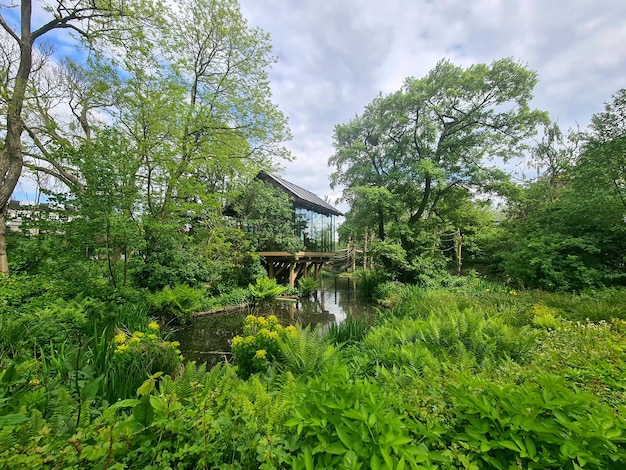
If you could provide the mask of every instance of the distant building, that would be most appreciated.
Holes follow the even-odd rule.
[[[73,219],[63,207],[47,203],[35,204],[28,204],[15,200],[10,200],[7,208],[6,221],[6,225],[9,230],[16,231],[20,231],[27,225],[38,221],[45,220],[67,222]],[[34,224],[28,228],[29,233],[33,235],[39,234],[40,230],[38,225]]]
[[[262,171],[256,178],[268,183],[287,194],[293,202],[296,234],[302,241],[304,245],[304,251],[296,253],[280,252],[260,252],[259,255],[263,257],[266,262],[269,276],[293,287],[298,278],[313,275],[317,278],[319,270],[325,262],[334,256],[336,227],[336,217],[344,214],[313,193],[292,183]]]

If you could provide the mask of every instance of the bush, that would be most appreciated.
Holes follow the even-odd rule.
[[[199,311],[202,306],[202,302],[204,295],[204,291],[200,289],[195,288],[182,284],[170,289],[168,285],[160,291],[148,296],[148,300],[150,304],[152,313],[167,319],[175,319],[182,324],[187,323],[191,320],[193,313]]]
[[[381,388],[367,380],[352,379],[345,367],[331,362],[320,376],[311,377],[299,391],[297,404],[292,412],[292,417],[284,424],[293,431],[289,441],[289,449],[296,454],[293,464],[293,469],[316,468],[406,468],[419,468],[417,464],[428,459],[428,449],[411,438],[408,433],[407,419],[395,410],[390,399]]]
[[[108,397],[111,401],[117,398],[128,398],[133,396],[138,387],[145,381],[147,377],[159,372],[170,375],[175,375],[181,368],[183,357],[179,348],[179,343],[166,341],[160,338],[160,326],[155,322],[151,322],[146,331],[133,331],[118,330],[109,347],[113,350],[110,362],[110,368],[107,379]]]
[[[537,377],[536,381],[520,384],[510,384],[503,386],[475,379],[462,380],[450,388],[458,432],[450,434],[452,442],[461,452],[466,462],[465,467],[471,462],[473,468],[510,468],[511,462],[517,462],[517,468],[622,468],[626,457],[626,450],[623,445],[626,428],[626,420],[609,406],[599,402],[595,396],[566,386],[564,378],[545,375]],[[448,456],[455,457],[453,451],[447,451]]]
[[[253,299],[259,302],[272,300],[277,296],[283,294],[287,289],[283,286],[278,285],[276,279],[271,279],[267,277],[262,277],[257,279],[255,284],[250,284],[249,287],[250,293]]]
[[[318,285],[318,281],[313,278],[308,277],[306,278],[302,278],[298,281],[298,285],[299,295],[302,297],[308,298],[312,294],[317,291]]]
[[[249,302],[251,297],[250,289],[238,288],[233,288],[231,291],[206,299],[202,308],[208,310],[224,307],[235,306],[245,304]]]
[[[321,372],[330,359],[336,355],[337,349],[335,346],[329,344],[319,332],[311,329],[308,327],[304,329],[296,328],[296,332],[279,338],[279,346],[281,354],[280,360],[285,369],[295,374],[311,376]]]
[[[376,299],[377,291],[378,286],[389,281],[389,276],[380,271],[361,270],[356,273],[358,281],[359,291],[360,295],[369,299]]]
[[[265,371],[270,363],[277,361],[280,356],[280,341],[291,335],[297,335],[297,330],[292,326],[283,329],[276,316],[270,315],[267,319],[261,316],[248,315],[245,320],[243,330],[243,336],[235,336],[232,341],[232,350],[239,375],[246,378],[251,374]]]

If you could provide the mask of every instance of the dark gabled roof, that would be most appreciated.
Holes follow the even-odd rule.
[[[258,179],[265,181],[280,189],[285,192],[294,199],[295,207],[308,209],[321,214],[342,216],[344,214],[313,193],[292,183],[262,171],[257,176]]]

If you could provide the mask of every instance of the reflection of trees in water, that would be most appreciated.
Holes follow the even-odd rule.
[[[348,317],[362,317],[374,312],[374,307],[362,300],[351,284],[348,290],[346,282],[338,283],[338,289],[334,290],[334,284],[331,279],[331,287],[318,291],[308,299],[277,300],[273,302],[232,312],[196,317],[189,326],[175,332],[172,338],[182,343],[180,348],[187,360],[195,360],[199,363],[207,361],[211,364],[223,359],[223,355],[214,353],[217,351],[226,352],[230,351],[232,337],[242,333],[244,319],[248,315],[265,316],[276,315],[283,325],[297,324],[316,326],[321,324],[323,331],[332,323],[344,321]]]

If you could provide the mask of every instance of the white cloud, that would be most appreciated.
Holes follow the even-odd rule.
[[[285,178],[321,195],[337,193],[329,189],[329,175],[332,171],[325,163],[333,153],[332,132],[335,125],[347,122],[380,92],[386,93],[398,90],[406,76],[422,77],[443,57],[461,66],[489,62],[505,57],[514,57],[538,72],[539,82],[535,91],[534,106],[546,111],[565,128],[579,124],[586,127],[592,114],[601,110],[614,92],[625,86],[626,66],[626,2],[619,0],[592,2],[585,0],[528,0],[517,2],[502,0],[422,0],[411,2],[396,0],[344,0],[340,2],[320,1],[241,0],[243,14],[252,26],[258,26],[270,33],[279,62],[270,73],[275,102],[290,118],[294,138],[288,145],[298,160],[286,166]]]
[[[279,60],[270,73],[274,100],[288,117],[294,138],[288,145],[298,160],[285,164],[287,179],[322,196],[337,197],[337,190],[330,190],[328,159],[333,154],[332,135],[334,126],[348,121],[381,92],[386,93],[398,90],[406,76],[422,77],[443,57],[463,66],[513,56],[537,71],[540,81],[536,89],[534,106],[549,112],[565,128],[578,124],[586,126],[592,114],[601,110],[614,92],[626,85],[626,2],[619,0],[596,2],[585,0],[527,0],[515,2],[506,0],[418,0],[409,2],[398,0],[352,0],[330,1],[240,0],[243,13],[252,27],[259,27],[271,34],[274,50]],[[72,42],[64,35],[54,38],[55,47],[72,54]],[[38,11],[34,20],[39,23],[46,20]]]

